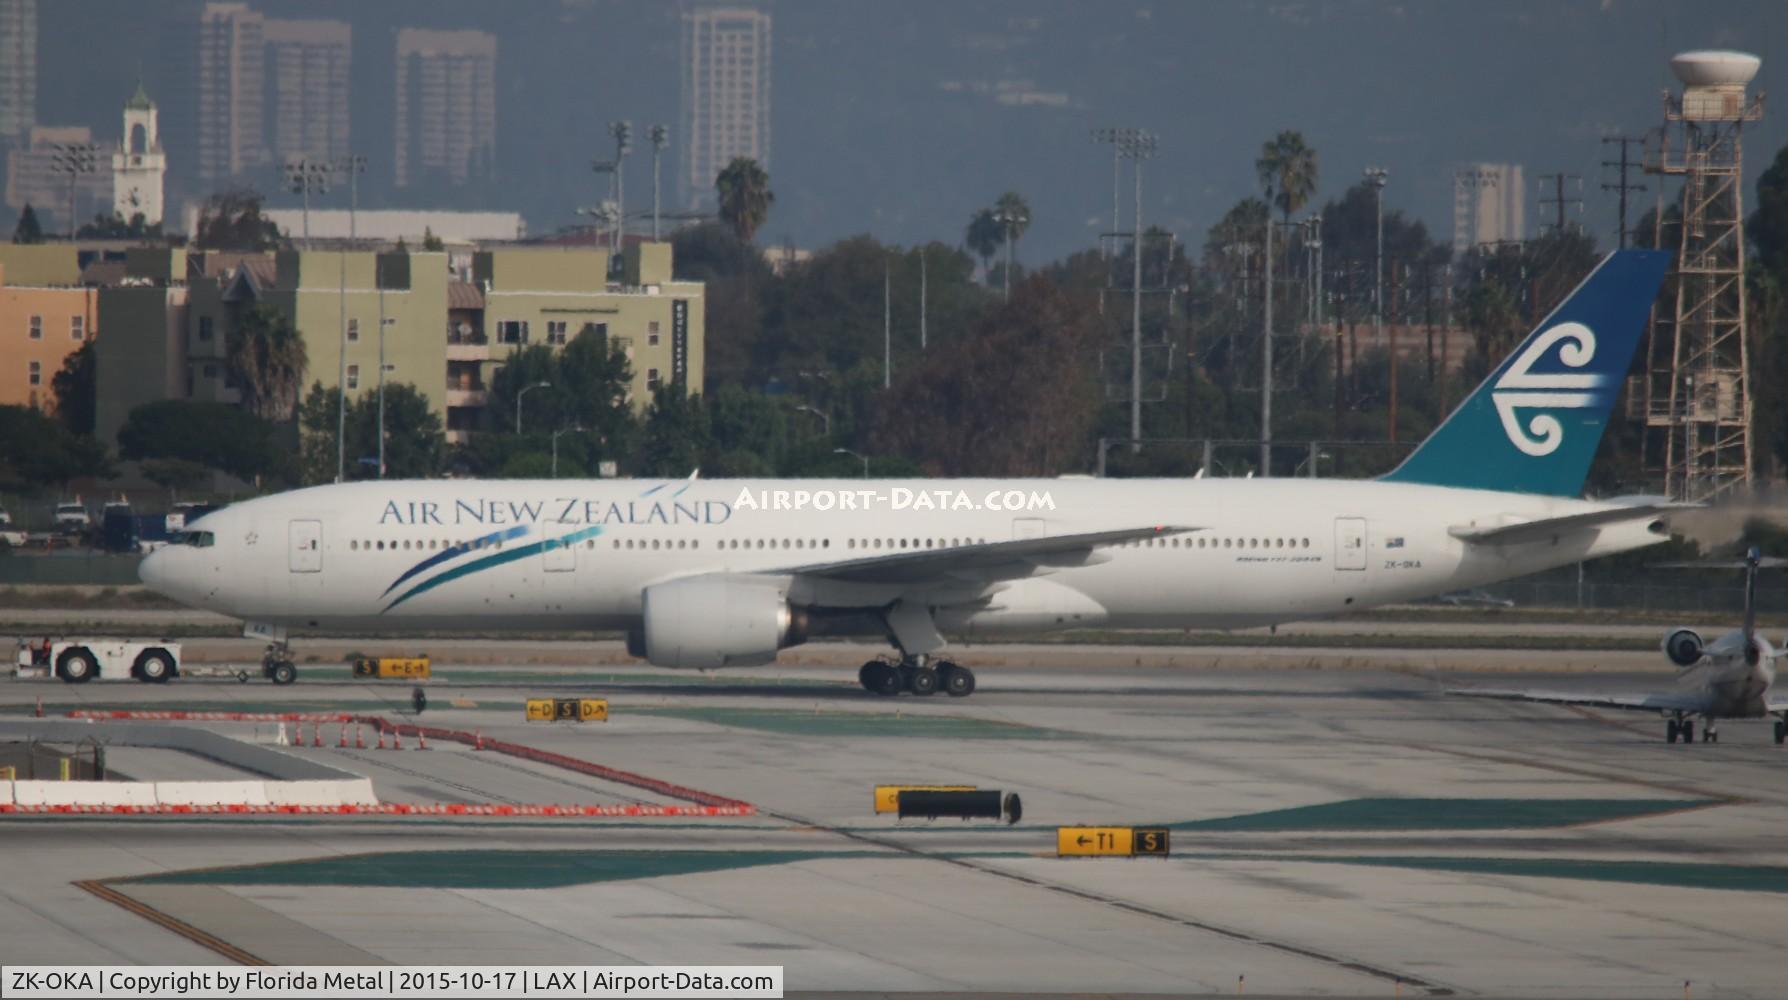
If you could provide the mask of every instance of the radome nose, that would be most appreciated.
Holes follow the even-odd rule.
[[[139,580],[151,590],[166,596],[165,586],[168,580],[167,562],[163,552],[157,549],[139,562]]]

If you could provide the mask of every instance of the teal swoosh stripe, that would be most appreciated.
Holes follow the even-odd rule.
[[[428,579],[407,591],[383,610],[388,611],[412,598],[444,584],[476,572],[542,553],[551,548],[572,545],[600,534],[603,529],[599,526],[591,526],[575,532],[501,552],[466,563]]]
[[[457,544],[419,562],[399,577],[380,595],[381,599],[389,594],[405,581],[439,564],[450,560],[484,545],[500,541],[506,541],[527,533],[529,529],[527,526],[517,526],[503,531],[490,533],[471,542]]]

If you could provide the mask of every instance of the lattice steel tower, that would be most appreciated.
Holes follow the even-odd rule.
[[[1656,246],[1675,249],[1678,256],[1653,319],[1643,398],[1646,466],[1670,495],[1692,501],[1706,501],[1748,486],[1753,472],[1744,268],[1741,135],[1744,123],[1761,119],[1762,95],[1748,96],[1745,89],[1761,67],[1758,57],[1731,51],[1696,51],[1674,56],[1670,67],[1683,86],[1680,94],[1665,93],[1665,121],[1646,151],[1645,168],[1648,173],[1681,177],[1680,224],[1668,225],[1661,211],[1653,227]]]

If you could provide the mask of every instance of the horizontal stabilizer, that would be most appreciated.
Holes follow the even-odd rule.
[[[1488,525],[1462,525],[1449,528],[1449,534],[1468,543],[1502,545],[1551,540],[1570,532],[1610,524],[1655,517],[1663,513],[1693,508],[1697,505],[1666,502],[1629,504],[1562,516]]]
[[[1454,696],[1568,705],[1650,711],[1677,711],[1695,713],[1706,712],[1713,707],[1711,694],[1705,690],[1640,694],[1602,694],[1531,690],[1469,688],[1445,690],[1446,694]]]

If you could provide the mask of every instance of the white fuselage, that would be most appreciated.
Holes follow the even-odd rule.
[[[695,573],[772,574],[797,567],[1004,539],[1156,526],[1197,529],[1099,550],[1083,565],[1039,567],[1032,576],[997,584],[991,596],[938,580],[924,592],[944,632],[961,635],[1097,626],[1233,628],[1319,617],[1475,586],[1656,543],[1665,537],[1643,519],[1571,530],[1544,540],[1498,546],[1459,541],[1448,528],[1501,524],[1599,509],[1581,500],[1370,481],[1059,479],[1055,480],[731,480],[383,481],[317,487],[243,502],[207,515],[191,527],[207,532],[209,546],[175,545],[147,557],[142,578],[153,588],[186,603],[263,625],[353,631],[630,628],[639,622],[644,587]],[[790,590],[811,606],[871,610],[886,603],[885,593],[822,582]],[[449,548],[502,533],[510,535],[448,557]],[[545,551],[528,548],[549,539],[562,540]]]

